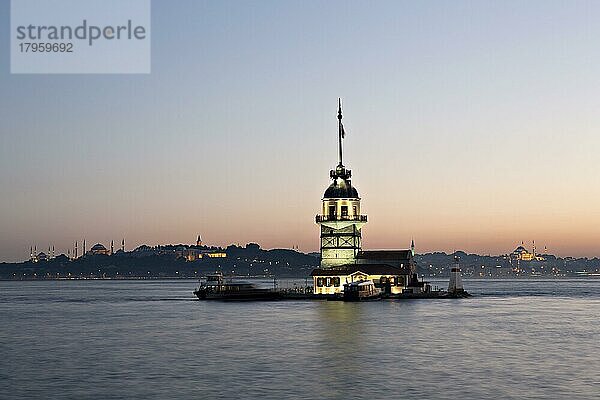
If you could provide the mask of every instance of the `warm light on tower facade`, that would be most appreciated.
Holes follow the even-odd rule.
[[[331,171],[332,184],[327,189],[322,200],[322,214],[316,216],[316,221],[320,226],[320,236],[321,266],[325,268],[343,265],[355,262],[356,257],[361,250],[362,243],[361,230],[367,220],[367,216],[360,213],[360,200],[357,190],[350,184],[351,171],[346,169],[343,165],[338,165],[336,169]]]
[[[418,280],[414,258],[414,240],[411,244],[411,250],[394,250],[362,251],[362,228],[367,221],[367,215],[362,215],[359,193],[351,184],[351,172],[343,164],[342,140],[345,134],[342,122],[341,101],[338,110],[339,136],[339,162],[336,168],[330,171],[331,184],[326,190],[322,199],[322,212],[315,218],[320,227],[320,243],[321,265],[310,273],[313,278],[313,294],[325,296],[336,296],[345,291],[344,285],[359,281],[370,281],[372,285],[388,295],[396,295],[402,293],[418,294],[429,291],[431,286]]]
[[[322,214],[316,216],[316,223],[320,225],[320,238],[321,268],[329,268],[354,263],[362,245],[361,230],[363,226],[367,221],[367,216],[360,213],[360,198],[358,192],[351,184],[351,171],[344,167],[342,156],[342,140],[345,134],[342,122],[341,102],[338,111],[339,137],[339,162],[336,168],[330,171],[331,184],[325,191],[322,201]]]

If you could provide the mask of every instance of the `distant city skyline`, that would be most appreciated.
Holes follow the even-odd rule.
[[[482,254],[508,254],[523,241],[560,256],[600,256],[600,168],[597,161],[600,144],[600,54],[598,49],[600,3],[548,1],[508,2],[417,2],[399,1],[357,2],[210,2],[153,0],[152,5],[152,73],[147,75],[10,75],[8,30],[10,2],[0,2],[2,29],[0,75],[0,261],[27,260],[30,246],[66,253],[75,240],[107,244],[125,239],[128,250],[142,244],[193,243],[199,233],[207,246],[255,242],[266,248],[292,248],[307,252],[319,250],[319,229],[314,221],[329,181],[329,171],[337,164],[337,98],[344,101],[344,162],[362,199],[361,210],[370,217],[364,231],[363,249],[406,249],[414,238],[418,252],[462,250]]]

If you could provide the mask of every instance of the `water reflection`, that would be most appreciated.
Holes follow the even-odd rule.
[[[469,289],[485,295],[466,300],[427,300],[350,303],[319,301],[253,302],[231,303],[190,301],[195,281],[166,282],[0,282],[0,340],[3,359],[0,363],[0,398],[44,399],[58,394],[65,399],[93,398],[217,398],[280,399],[284,398],[367,399],[391,398],[464,399],[499,398],[555,398],[586,399],[597,398],[600,366],[595,338],[600,335],[600,281],[548,282],[481,281],[469,282]]]
[[[319,355],[319,361],[320,368],[323,372],[317,376],[317,383],[324,395],[336,396],[339,392],[339,388],[348,386],[348,376],[357,376],[361,368],[365,368],[363,357],[365,348],[364,341],[369,334],[369,328],[368,317],[365,313],[364,304],[360,303],[346,303],[338,301],[323,301],[316,304],[316,313],[317,321],[315,325],[318,331],[316,350]]]

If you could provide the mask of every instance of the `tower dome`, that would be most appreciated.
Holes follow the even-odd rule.
[[[332,183],[326,190],[323,197],[328,199],[339,198],[359,198],[359,195],[356,189],[351,185],[351,181],[337,178]]]
[[[324,194],[324,199],[333,199],[338,198],[355,199],[359,199],[358,191],[352,186],[350,178],[351,176],[351,171],[346,169],[345,167],[340,164],[335,169],[330,171],[330,176],[333,181],[329,187],[326,190]]]

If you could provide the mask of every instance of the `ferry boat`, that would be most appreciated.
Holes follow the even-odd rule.
[[[372,280],[366,280],[357,282],[347,283],[344,285],[343,300],[346,301],[355,301],[376,300],[381,298],[382,293],[380,289],[376,287]]]
[[[245,282],[239,282],[225,281],[221,273],[216,273],[207,276],[205,281],[193,292],[200,300],[278,300],[282,298],[282,294],[275,290],[259,288],[254,284]]]

